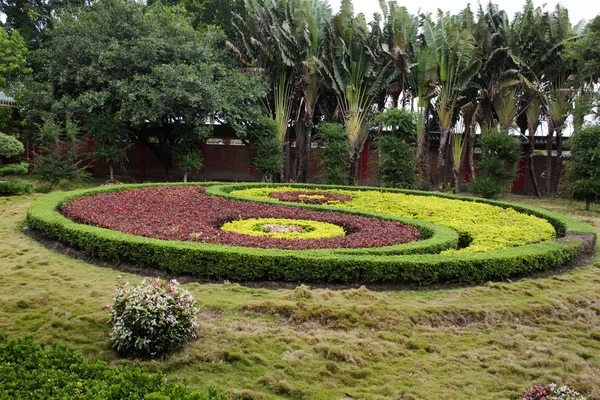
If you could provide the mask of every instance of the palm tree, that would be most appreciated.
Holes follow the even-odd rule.
[[[441,179],[441,173],[445,158],[446,148],[449,136],[455,122],[459,101],[463,98],[464,90],[470,86],[473,78],[481,68],[482,64],[480,52],[470,29],[461,27],[461,20],[456,16],[445,15],[439,14],[437,23],[433,23],[429,18],[425,18],[423,24],[423,34],[428,47],[435,49],[436,58],[439,66],[439,75],[438,79],[439,93],[436,102],[436,110],[439,120],[441,134],[438,152],[437,172],[434,184],[438,185]]]
[[[338,113],[343,121],[350,146],[350,184],[356,184],[360,156],[369,132],[367,122],[373,111],[376,96],[382,88],[386,88],[393,77],[391,61],[385,59],[377,49],[379,45],[379,32],[374,29],[369,31],[363,14],[359,14],[355,18],[352,4],[350,0],[343,0],[340,11],[327,26],[327,46],[325,50],[325,61],[321,64],[323,70],[328,76],[330,85],[336,95],[338,103]]]

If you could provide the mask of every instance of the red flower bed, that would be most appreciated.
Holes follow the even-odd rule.
[[[344,202],[351,201],[352,197],[348,195],[333,193],[322,191],[283,191],[279,192],[272,192],[269,196],[281,201],[294,202],[299,202],[309,204],[323,204],[336,201],[339,202]]]
[[[378,247],[410,242],[421,239],[417,229],[397,222],[331,212],[321,212],[282,206],[229,200],[203,194],[205,188],[197,187],[153,187],[113,193],[105,193],[77,199],[63,206],[62,211],[65,216],[78,222],[147,237],[169,240],[195,241],[236,246],[288,249],[349,248]],[[233,220],[249,218],[285,218],[315,220],[336,224],[344,228],[346,236],[323,239],[302,239],[298,240],[261,237],[223,231],[219,228],[225,223]]]

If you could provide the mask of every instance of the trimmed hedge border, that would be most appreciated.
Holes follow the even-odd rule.
[[[585,249],[582,240],[562,239],[483,253],[437,254],[441,251],[456,246],[458,239],[456,232],[436,224],[392,217],[380,214],[360,212],[335,206],[322,206],[234,196],[230,191],[251,187],[277,185],[255,184],[222,184],[218,183],[188,184],[208,187],[205,193],[240,200],[280,204],[325,211],[334,211],[397,220],[417,227],[427,239],[419,242],[373,249],[295,250],[259,249],[197,243],[157,240],[75,223],[62,216],[57,210],[64,202],[80,197],[108,191],[119,191],[151,186],[168,186],[173,184],[160,183],[147,185],[122,185],[69,192],[55,192],[40,198],[28,208],[26,221],[29,227],[52,239],[56,239],[91,256],[112,262],[126,262],[145,267],[160,268],[171,273],[192,275],[204,279],[226,279],[238,281],[269,280],[304,282],[420,282],[424,284],[440,281],[463,283],[477,283],[552,269],[576,258]],[[596,237],[594,228],[568,217],[530,207],[495,201],[460,197],[440,194],[439,197],[482,202],[538,216],[547,220],[554,226],[559,236],[576,233]],[[390,191],[422,195],[439,195],[426,192],[373,188],[315,185],[286,185],[307,188]]]

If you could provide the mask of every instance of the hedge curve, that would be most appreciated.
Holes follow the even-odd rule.
[[[455,247],[459,236],[453,231],[440,225],[329,206],[276,202],[279,204],[397,220],[417,227],[426,239],[418,242],[372,249],[300,250],[257,249],[188,242],[167,241],[147,238],[76,223],[62,216],[58,210],[63,203],[82,196],[88,196],[107,191],[119,191],[151,186],[167,186],[173,184],[121,185],[69,192],[55,192],[38,199],[27,210],[26,224],[44,236],[78,249],[93,257],[116,263],[125,262],[144,267],[159,268],[171,273],[192,275],[202,279],[246,281],[255,280],[274,280],[304,282],[419,282],[424,284],[440,281],[463,283],[476,283],[552,269],[576,258],[585,249],[582,241],[567,238],[573,234],[592,236],[595,243],[596,232],[593,228],[570,217],[530,207],[495,201],[435,194],[467,201],[479,201],[503,207],[508,207],[546,219],[555,227],[558,236],[568,236],[556,240],[483,253],[437,254],[443,250]],[[245,187],[254,187],[261,184],[234,184],[204,183],[206,193],[239,200],[272,202],[269,200],[245,199],[228,193],[233,190]],[[406,193],[424,195],[435,195],[427,192],[399,191]],[[313,185],[297,185],[311,189],[326,187]],[[383,190],[380,188],[356,188],[351,190]],[[325,188],[349,188],[329,186]]]

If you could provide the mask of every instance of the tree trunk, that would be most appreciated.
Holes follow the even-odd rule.
[[[534,168],[534,153],[535,141],[534,137],[530,133],[529,138],[528,161],[528,166],[532,183],[536,195],[539,199],[541,197],[541,193],[538,184],[537,179]]]
[[[588,211],[590,210],[591,201],[588,199],[586,199],[586,203],[585,210]]]
[[[287,182],[289,178],[290,174],[290,155],[289,142],[287,139],[287,135],[286,138],[282,144],[283,158],[283,162],[282,169],[280,172],[280,182]]]
[[[184,173],[183,182],[186,183],[188,182],[188,171],[184,171]]]
[[[109,163],[109,170],[110,180],[111,182],[114,181],[114,169],[112,163]]]
[[[434,181],[434,190],[439,190],[440,181],[441,181],[443,174],[442,168],[444,168],[446,159],[445,160],[445,155],[448,139],[450,129],[447,129],[441,132],[439,148],[438,149],[438,153],[437,166],[436,177]]]
[[[460,190],[459,188],[460,180],[460,170],[457,171],[453,166],[452,170],[453,174],[454,184],[453,192],[454,194],[458,194]]]
[[[561,160],[563,139],[562,134],[562,130],[558,129],[556,132],[556,139],[557,155],[554,164],[554,169],[552,187],[552,194],[551,192],[552,197],[556,197],[558,192],[558,187],[560,182],[561,170]]]
[[[350,168],[349,179],[348,183],[352,186],[357,186],[358,184],[358,175],[360,160],[360,153],[356,152],[355,151],[355,156],[351,159]]]
[[[468,160],[470,171],[470,180],[472,181],[476,179],[476,174],[474,158],[475,133],[475,129],[472,129],[469,136],[468,149]]]
[[[546,171],[545,178],[546,196],[550,196],[552,187],[552,158],[553,136],[553,128],[549,127],[549,131],[547,137],[546,149],[547,153],[546,160]]]

